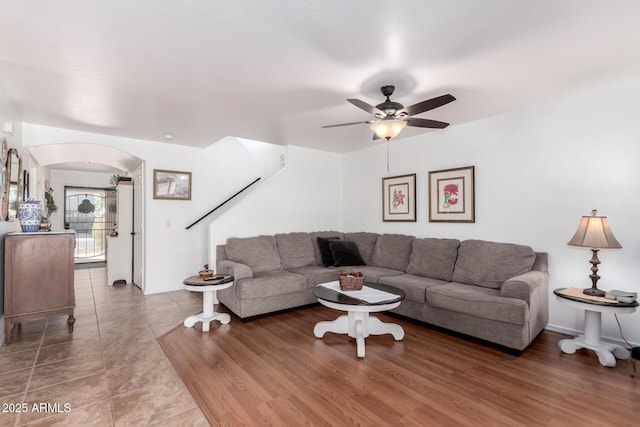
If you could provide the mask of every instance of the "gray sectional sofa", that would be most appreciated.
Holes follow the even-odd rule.
[[[219,301],[242,319],[317,302],[311,290],[320,283],[336,280],[338,272],[345,270],[362,271],[366,281],[395,286],[405,291],[406,297],[395,313],[518,350],[524,349],[548,323],[548,265],[546,253],[537,253],[527,246],[478,240],[420,238],[397,234],[381,234],[364,232],[348,233],[325,231],[280,234],[247,238],[230,238],[225,245],[217,246],[216,260],[217,272],[235,276],[235,286],[218,292]],[[352,255],[361,259],[356,266],[339,265],[353,263]]]

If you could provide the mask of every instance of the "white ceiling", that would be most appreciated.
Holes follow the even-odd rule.
[[[396,84],[396,94],[391,99],[408,105],[449,92],[459,100],[419,116],[449,122],[452,126],[611,82],[640,76],[640,1],[564,0],[423,0],[395,2],[371,0],[328,1],[306,0],[203,1],[157,0],[20,0],[0,0],[0,90],[24,122],[158,141],[169,131],[176,137],[170,142],[204,147],[228,135],[280,144],[291,144],[344,153],[371,145],[371,132],[366,125],[321,129],[322,125],[370,119],[366,113],[347,103],[345,98],[359,98],[374,105],[384,100],[378,88],[385,84]],[[401,137],[430,132],[447,132],[406,128]]]

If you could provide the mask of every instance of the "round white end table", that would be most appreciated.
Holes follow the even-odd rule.
[[[563,304],[577,309],[584,310],[584,333],[572,339],[563,339],[558,344],[563,353],[572,354],[578,349],[585,348],[596,351],[600,364],[606,367],[615,367],[616,363],[616,358],[621,359],[626,359],[630,357],[630,352],[625,348],[617,344],[602,341],[601,332],[601,316],[603,313],[614,314],[628,314],[636,311],[636,306],[630,305],[621,305],[613,304],[584,302],[562,296],[556,293],[556,297],[559,302]]]
[[[369,316],[373,312],[387,311],[399,306],[405,295],[403,291],[397,288],[385,285],[365,283],[364,285],[392,293],[397,296],[391,300],[378,303],[370,303],[351,297],[321,286],[316,287],[313,292],[319,302],[323,305],[336,310],[347,311],[347,315],[342,315],[332,321],[322,321],[317,323],[314,328],[314,335],[318,338],[322,338],[326,332],[345,334],[356,340],[357,350],[357,356],[361,358],[365,357],[365,338],[371,335],[391,334],[397,342],[404,338],[404,330],[399,324],[383,322],[375,316]]]
[[[231,275],[217,281],[206,281],[198,276],[193,276],[183,280],[184,288],[188,291],[203,292],[203,311],[201,313],[187,317],[184,322],[184,327],[192,327],[198,322],[202,322],[202,332],[208,332],[210,328],[210,322],[216,320],[223,324],[228,324],[230,321],[230,315],[226,313],[220,313],[215,311],[215,304],[219,303],[217,296],[217,291],[231,287],[234,283],[232,279]]]

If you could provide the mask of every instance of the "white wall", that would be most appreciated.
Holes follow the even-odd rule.
[[[210,225],[211,233],[211,266],[215,266],[215,245],[224,243],[228,237],[242,237],[298,231],[341,230],[343,213],[342,200],[342,182],[341,155],[297,147],[289,146],[285,170],[263,183],[222,215]]]
[[[581,216],[590,214],[592,209],[598,209],[600,215],[608,216],[610,225],[623,250],[600,250],[600,288],[640,291],[640,228],[636,225],[640,212],[640,119],[640,81],[635,81],[518,111],[390,143],[391,172],[387,174],[384,144],[344,155],[344,193],[345,231],[367,230],[384,233],[394,232],[426,237],[476,238],[530,245],[537,251],[549,252],[550,259],[550,289],[569,286],[590,287],[590,249],[566,246],[576,230]],[[476,191],[476,222],[471,224],[428,223],[428,171],[475,165]],[[417,223],[383,223],[381,219],[381,177],[417,173]],[[550,327],[561,330],[582,330],[582,313],[560,305],[551,292],[550,299]],[[640,343],[640,313],[619,316],[625,338]],[[605,336],[621,338],[614,317],[603,316],[603,332]]]

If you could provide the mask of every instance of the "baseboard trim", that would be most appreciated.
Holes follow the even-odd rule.
[[[545,329],[549,331],[571,336],[577,336],[583,333],[583,331],[573,329],[551,324],[547,324]],[[620,338],[615,338],[611,337],[603,336],[603,340],[617,344],[626,348],[630,347],[625,341]],[[633,347],[640,345],[639,343],[628,342]]]

